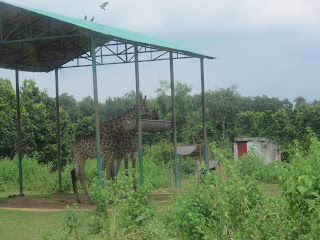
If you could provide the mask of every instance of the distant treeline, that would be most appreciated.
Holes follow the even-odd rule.
[[[215,141],[219,147],[231,148],[234,137],[268,137],[281,143],[283,159],[288,161],[295,148],[295,143],[305,150],[309,145],[308,130],[319,136],[320,131],[320,101],[308,102],[302,97],[297,97],[293,103],[286,99],[270,98],[265,95],[253,97],[244,97],[237,90],[236,85],[228,88],[221,88],[206,91],[207,134],[209,143]],[[22,153],[37,158],[40,163],[52,162],[56,166],[57,153],[56,138],[56,116],[55,99],[48,96],[47,91],[41,91],[33,80],[24,80],[20,90],[22,145]],[[89,96],[77,101],[74,96],[64,93],[59,96],[60,104],[61,144],[62,162],[64,166],[71,158],[70,148],[75,137],[94,132],[94,115],[93,98]],[[192,87],[178,81],[175,86],[176,100],[176,108],[178,139],[179,144],[203,143],[201,94],[191,95]],[[16,103],[15,92],[9,79],[0,79],[0,159],[6,157],[13,158],[17,151],[16,122]],[[135,92],[131,91],[122,97],[109,98],[103,103],[99,103],[100,122],[104,122],[122,114],[135,104]],[[162,80],[155,90],[157,96],[148,100],[150,108],[159,108],[161,120],[171,120],[171,105],[170,86],[168,82]],[[170,142],[172,138],[172,131],[164,133],[144,133],[143,144],[154,145],[161,141]]]

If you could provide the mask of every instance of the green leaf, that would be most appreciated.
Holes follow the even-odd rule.
[[[142,215],[140,217],[139,215],[136,219],[136,222],[140,222],[141,221],[146,217]]]
[[[308,191],[308,188],[303,186],[298,186],[297,188],[301,194],[303,196],[306,191]]]
[[[309,209],[310,212],[312,209],[315,209],[315,200],[306,199],[305,201],[308,205]]]
[[[304,180],[305,183],[308,187],[309,188],[313,187],[312,186],[312,179],[308,177],[307,176]]]
[[[316,192],[311,192],[311,195],[316,196],[314,197],[320,198],[319,194]]]

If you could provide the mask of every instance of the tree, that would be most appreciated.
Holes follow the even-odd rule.
[[[304,97],[300,96],[294,99],[295,104],[295,108],[297,108],[307,106],[309,105]]]
[[[101,105],[101,115],[100,119],[102,119],[102,122],[108,120],[110,120],[126,112],[126,111],[134,106],[136,102],[136,96],[135,91],[131,91],[131,92],[125,94],[123,97],[107,98],[104,105]]]
[[[59,96],[59,101],[60,107],[61,107],[67,112],[70,117],[72,121],[72,122],[76,122],[77,120],[80,116],[80,111],[78,107],[77,106],[78,104],[76,100],[73,95],[68,95],[68,93],[64,93]]]
[[[56,121],[56,108],[54,99],[48,96],[46,92],[41,92],[33,80],[24,80],[21,89],[21,125],[22,147],[22,152],[38,159],[39,163],[44,163],[53,162],[56,166],[57,152]],[[65,164],[70,158],[70,147],[74,137],[74,128],[69,117],[61,107],[60,115],[61,129],[61,143],[63,144],[62,151],[62,163]]]
[[[215,137],[216,141],[223,145],[223,144],[227,138],[227,133],[230,138],[232,135],[232,130],[234,126],[234,122],[236,114],[239,113],[239,105],[241,102],[241,95],[239,94],[235,85],[234,85],[229,88],[221,88],[214,91],[208,91],[206,94],[206,105],[208,109],[208,114],[209,124],[214,126],[214,128],[219,135]]]
[[[11,84],[10,80],[0,78],[0,158],[8,156],[8,157],[13,158],[16,147],[16,107],[15,92]]]
[[[95,114],[94,109],[94,101],[92,97],[90,96],[88,96],[84,98],[78,103],[78,107],[80,114],[79,118],[80,117],[87,117],[91,116]]]

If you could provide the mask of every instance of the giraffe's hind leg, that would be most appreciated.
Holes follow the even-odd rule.
[[[71,172],[71,175],[73,187],[75,199],[76,202],[81,203],[79,199],[78,193],[77,180],[75,170],[74,168]]]
[[[76,175],[75,173],[76,178],[75,185],[75,189],[77,189],[77,179],[79,179],[82,186],[86,195],[87,199],[87,200],[91,202],[91,200],[88,193],[85,183],[85,164],[78,164],[77,162],[76,169]],[[74,191],[76,192],[76,201],[79,202],[78,191]],[[84,160],[79,162],[82,163],[86,161]]]

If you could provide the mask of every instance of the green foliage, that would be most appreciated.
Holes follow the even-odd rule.
[[[139,232],[139,229],[152,219],[154,215],[154,211],[149,202],[148,197],[150,193],[150,189],[147,184],[139,188],[136,192],[132,190],[133,188],[133,182],[132,171],[130,171],[126,174],[122,169],[113,181],[108,181],[104,180],[102,187],[95,184],[92,194],[95,205],[94,220],[90,225],[93,233],[102,232],[104,236],[110,239],[126,238],[126,236]],[[108,214],[107,210],[107,206],[110,201],[111,204],[112,214]]]
[[[76,137],[83,136],[93,133],[95,129],[94,127],[95,125],[95,119],[94,115],[86,117],[80,118],[79,118],[76,123]]]
[[[0,137],[0,157],[3,156],[13,157],[16,146],[16,132],[15,134],[16,126],[16,115],[17,113],[16,108],[15,93],[12,87],[10,80],[0,78]]]
[[[99,108],[101,122],[108,121],[106,120],[110,120],[113,118],[121,115],[131,108],[135,105],[136,99],[135,91],[130,91],[132,92],[126,93],[123,97],[107,98],[105,101],[104,105]]]
[[[15,93],[9,80],[0,78],[0,137],[0,157],[3,156],[13,157],[16,146],[16,132],[15,134],[16,126],[16,108]]]
[[[300,220],[300,224],[298,234],[309,232],[313,230],[310,221],[315,215],[319,217],[320,195],[320,178],[319,174],[320,160],[320,143],[316,137],[311,133],[311,142],[310,151],[307,153],[301,149],[297,148],[294,158],[291,163],[291,167],[286,180],[283,185],[284,195],[289,204],[290,213],[292,217]],[[318,222],[320,219],[316,218]]]
[[[73,95],[68,95],[68,93],[64,93],[59,96],[59,102],[61,109],[62,107],[64,111],[67,112],[70,117],[70,118],[73,123],[77,121],[77,120],[80,116],[80,109],[78,108],[78,104],[76,100]]]
[[[41,192],[50,192],[58,190],[58,171],[52,172],[52,163],[44,164],[39,164],[37,159],[29,157],[25,155],[22,160],[22,166],[23,188],[26,190],[31,190]],[[5,190],[9,188],[18,188],[19,184],[19,169],[18,156],[15,156],[13,160],[6,158],[0,160],[0,189]],[[96,168],[97,170],[96,159],[92,160],[88,160],[86,166],[86,180],[87,186],[91,186],[96,179]],[[72,190],[72,185],[70,173],[74,166],[69,164],[64,167],[61,176],[62,189],[67,190]]]
[[[46,231],[41,231],[40,234],[43,240],[69,240],[73,239],[78,240],[82,240],[87,239],[85,232],[84,234],[82,228],[84,222],[83,221],[83,213],[80,212],[76,209],[78,208],[77,204],[75,204],[71,207],[67,206],[63,214],[62,221],[63,222],[61,231],[59,232],[53,230],[49,231],[45,230]]]
[[[305,151],[311,146],[306,129],[311,129],[318,137],[320,126],[320,106],[316,101],[310,105],[302,96],[295,99],[296,107],[287,99],[282,100],[265,96],[247,97],[241,96],[235,85],[230,87],[208,90],[206,94],[207,128],[207,134],[209,142],[213,140],[217,142],[219,147],[223,148],[233,142],[234,137],[266,137],[279,142],[282,148],[282,157],[283,161],[289,161],[295,151],[293,143],[296,139]],[[52,162],[55,169],[57,167],[56,156],[56,127],[55,104],[54,99],[49,97],[46,92],[39,90],[34,81],[25,79],[20,90],[21,102],[22,151],[29,156],[37,158],[40,163]],[[94,131],[94,110],[92,97],[87,97],[77,102],[74,96],[63,93],[60,97],[61,109],[60,113],[62,149],[61,153],[63,166],[70,161],[70,146],[75,136],[80,136],[88,134]],[[179,144],[202,143],[202,120],[201,94],[192,95],[192,86],[178,82],[175,84],[177,134]],[[17,150],[16,137],[16,104],[14,91],[9,80],[0,79],[0,132],[1,136],[0,143],[0,156],[13,158]],[[103,103],[99,103],[99,115],[101,123],[120,115],[135,104],[135,92],[131,91],[122,97],[109,98]],[[149,106],[160,110],[161,120],[172,120],[171,106],[170,85],[167,81],[161,81],[160,86],[156,89],[157,97],[149,100]],[[144,133],[144,143],[151,145],[156,145],[160,142],[171,142],[172,130],[164,133]]]
[[[276,112],[269,111],[261,112],[248,111],[239,113],[237,116],[234,131],[235,136],[240,137],[266,137],[279,142],[281,146],[282,156],[282,161],[288,161],[292,158],[295,151],[294,141],[297,141],[301,148],[306,151],[310,146],[310,141],[308,135],[308,130],[312,130],[317,136],[320,134],[320,106],[318,105],[307,107],[303,106],[288,112],[284,110],[279,110]]]
[[[190,190],[182,195],[177,196],[172,207],[168,213],[168,219],[167,221],[169,229],[178,229],[178,235],[183,239],[229,239],[235,236],[244,229],[248,228],[248,225],[243,225],[251,215],[254,210],[257,206],[262,204],[262,197],[261,192],[255,179],[251,176],[241,176],[235,165],[229,162],[225,159],[226,168],[224,174],[228,176],[226,179],[221,178],[220,175],[212,175],[208,174],[205,179],[206,184],[196,183],[192,186]],[[248,229],[253,233],[256,231],[253,226]]]
[[[167,160],[167,158],[158,160],[159,156],[156,155],[156,151],[159,150],[156,146],[152,146],[155,147],[155,152],[153,152],[151,156],[149,155],[144,156],[143,161],[144,177],[144,181],[149,184],[151,188],[153,188],[166,187],[170,185],[171,178],[170,171],[170,167],[169,162],[165,163],[164,160]],[[136,169],[139,169],[139,163],[137,160]],[[140,176],[138,171],[136,175],[137,180]],[[168,150],[170,148],[166,148],[168,152]],[[168,156],[169,158],[170,160],[170,156]]]
[[[70,208],[68,205],[67,207],[64,215],[63,218],[64,223],[62,235],[65,235],[61,238],[64,239],[72,239],[81,240],[85,239],[84,237],[80,235],[80,230],[82,226],[83,223],[80,218],[81,217],[78,216],[82,214],[78,211],[76,211],[78,205],[74,204],[74,208]]]
[[[319,149],[320,143],[313,137],[311,151],[304,157],[298,149],[296,159],[291,167],[286,168],[280,164],[284,168],[280,170],[277,179],[282,179],[286,198],[276,198],[268,197],[261,192],[257,180],[263,178],[263,172],[268,171],[269,166],[262,164],[260,160],[255,160],[252,155],[237,162],[230,162],[222,156],[220,151],[214,147],[213,151],[219,159],[223,161],[223,170],[213,175],[208,174],[205,179],[205,184],[194,183],[187,192],[176,197],[174,204],[167,214],[166,225],[171,236],[183,239],[317,239],[319,235],[319,189],[317,168],[320,154]],[[278,163],[269,168],[277,169]]]
[[[217,141],[221,147],[230,133],[229,130],[233,129],[234,121],[234,117],[239,111],[239,106],[241,95],[237,91],[237,86],[232,86],[226,89],[221,88],[214,91],[208,91],[206,94],[207,102],[206,100],[206,105],[208,109],[208,119],[210,123],[214,126],[215,130],[218,134],[214,136],[216,143]]]
[[[54,100],[48,96],[46,92],[41,92],[32,80],[24,80],[23,85],[21,88],[21,128],[23,152],[38,159],[40,163],[46,163],[50,162],[54,163],[54,166],[57,166],[56,158],[57,154],[56,138],[56,109]],[[61,122],[61,139],[64,144],[70,145],[73,140],[73,127],[67,114],[64,114],[63,109],[60,114]],[[66,153],[67,148],[63,148],[62,157],[62,164],[64,165],[70,160],[70,151]]]

